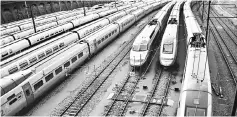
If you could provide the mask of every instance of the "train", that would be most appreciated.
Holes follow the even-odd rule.
[[[85,60],[89,58],[107,45],[117,36],[128,28],[146,14],[149,9],[145,10],[142,8],[140,8],[135,11],[129,14],[101,29],[97,32],[95,32],[91,35],[83,39],[78,42],[71,44],[70,47],[64,49],[60,51],[55,55],[47,58],[47,60],[41,62],[27,69],[29,71],[22,71],[25,73],[18,72],[13,75],[21,76],[16,84],[13,79],[7,78],[0,79],[1,91],[2,89],[1,96],[1,116],[14,115],[24,108],[28,106],[34,102],[37,98],[41,96],[58,82],[66,78],[67,74],[73,70],[80,65],[84,63]],[[149,8],[153,9],[153,10],[157,9],[168,2],[161,2],[155,3],[147,6]],[[6,85],[7,81],[12,81]],[[20,73],[23,75],[16,75]],[[12,75],[6,76],[11,77]]]
[[[151,47],[153,43],[156,36],[157,34],[158,36],[163,29],[164,29],[165,25],[164,25],[172,8],[175,3],[176,2],[170,2],[159,11],[145,27],[141,32],[137,35],[135,40],[130,51],[130,66],[133,68],[144,66],[146,62],[147,62],[150,55],[151,49],[152,51]]]
[[[38,45],[37,46],[27,50],[12,57],[2,61],[0,65],[1,67],[1,78],[2,78],[26,68],[31,65],[44,59],[53,54],[66,47],[72,43],[85,37],[98,30],[111,23],[112,23],[117,20],[137,9],[141,7],[134,7],[132,8],[123,10],[117,13],[112,14],[101,19],[97,21],[92,22],[83,26],[70,31],[65,34],[56,37],[50,40],[49,44],[45,44],[45,43]]]
[[[186,7],[190,7],[190,2],[186,2],[184,5],[186,8],[184,11],[185,21],[190,23],[186,23],[186,30],[188,43],[186,49],[187,47],[187,52],[185,66],[184,73],[182,81],[182,88],[180,94],[178,107],[177,116],[212,116],[212,94],[211,83],[209,66],[208,59],[206,42],[204,36],[200,27],[193,14],[192,13],[191,8]]]
[[[78,17],[78,15],[84,15],[84,10],[81,8],[77,9],[76,9],[68,11],[63,11],[56,13],[49,14],[41,16],[35,18],[35,23],[36,27],[46,24],[54,22],[56,23],[60,23],[61,22],[57,22],[60,20],[65,22],[66,21],[71,21],[71,19],[79,18]],[[12,35],[12,33],[16,32],[20,33],[19,32],[30,29],[33,29],[33,24],[31,20],[32,19],[27,19],[23,20],[7,24],[2,25],[1,31],[1,35]],[[87,7],[85,7],[85,11],[87,8],[86,14],[91,14],[91,12],[96,12],[96,13],[105,11],[110,9],[109,7],[105,7],[102,9],[97,9],[97,10],[90,8],[92,9],[88,9]],[[123,6],[132,6],[132,4],[123,4]],[[134,5],[140,4],[143,2],[138,2]],[[122,5],[121,3],[120,7]]]
[[[180,7],[183,2],[182,1],[178,1],[174,6],[169,17],[166,28],[161,41],[160,48],[160,54],[159,58],[160,62],[161,65],[166,67],[171,66],[175,63],[177,52],[178,44],[179,26],[179,25]]]
[[[122,10],[129,7],[130,6],[123,7],[122,5],[122,8],[112,9],[102,12],[92,14],[88,14],[87,16],[82,17],[78,19],[73,20],[67,23],[57,26],[51,28],[46,30],[46,31],[36,33],[27,37],[24,38],[26,39],[22,39],[15,41],[14,41],[3,46],[1,46],[1,60],[3,60],[13,55],[22,51],[23,50],[41,42],[49,39],[49,38],[62,33],[70,30],[73,28],[75,28],[84,24],[100,18],[110,14],[115,13],[118,9],[121,10]]]

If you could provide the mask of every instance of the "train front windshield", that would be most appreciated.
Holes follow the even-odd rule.
[[[173,52],[173,43],[169,43],[171,44],[164,44],[163,47],[163,53],[166,54],[172,54]]]
[[[147,51],[147,45],[133,45],[133,46],[132,50],[135,51]]]

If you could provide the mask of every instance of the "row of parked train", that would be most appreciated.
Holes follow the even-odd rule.
[[[173,2],[166,5],[150,22],[138,35],[135,40],[132,48],[130,52],[130,65],[133,67],[139,67],[144,66],[146,62],[149,62],[149,57],[151,53],[152,49],[152,45],[156,40],[161,40],[160,47],[160,55],[159,60],[161,65],[165,67],[171,67],[175,62],[177,54],[178,45],[179,25],[181,10],[182,6],[184,6],[183,11],[185,24],[185,28],[187,39],[185,42],[187,42],[187,47],[186,45],[187,52],[184,73],[182,83],[182,88],[180,96],[179,101],[177,116],[212,116],[212,94],[210,76],[208,60],[206,43],[201,29],[190,7],[191,2],[177,1],[177,3]],[[156,35],[163,35],[162,39],[156,38],[155,39]],[[164,34],[160,32],[164,29]],[[167,26],[165,25],[168,18]]]
[[[56,83],[66,78],[67,74],[73,70],[80,65],[84,63],[85,60],[89,58],[100,50],[113,40],[120,34],[141,18],[152,11],[164,6],[168,2],[158,2],[154,1],[147,3],[142,3],[146,6],[138,8],[134,11],[127,13],[122,17],[117,17],[117,20],[101,28],[97,31],[83,38],[80,37],[80,33],[73,31],[69,32],[63,36],[69,37],[67,39],[73,38],[73,39],[77,40],[66,47],[41,61],[33,65],[22,71],[19,71],[15,73],[0,79],[1,81],[0,86],[1,84],[1,115],[14,115],[18,112],[25,107],[29,106],[33,101],[44,94],[48,90]],[[100,20],[105,22],[106,18]]]
[[[28,67],[48,57],[71,44],[72,43],[78,40],[80,40],[92,33],[98,30],[120,18],[132,12],[133,15],[138,14],[142,12],[142,10],[136,10],[139,8],[147,9],[150,7],[142,7],[148,4],[146,4],[145,2],[145,4],[128,8],[104,17],[80,27],[70,31],[62,35],[56,37],[48,41],[49,42],[42,43],[36,46],[18,54],[7,59],[2,61],[0,64],[2,70],[1,71],[1,76],[2,78],[8,75],[12,74]]]
[[[63,33],[78,27],[82,25],[95,20],[103,17],[110,14],[115,13],[118,11],[120,11],[126,9],[130,7],[137,6],[137,8],[145,5],[141,2],[139,2],[139,3],[131,5],[127,5],[115,8],[109,9],[109,10],[105,8],[106,9],[102,9],[103,11],[102,13],[101,10],[97,11],[91,12],[92,14],[85,16],[83,16],[77,19],[72,20],[61,25],[56,25],[55,27],[51,27],[51,28],[25,37],[17,40],[13,39],[15,41],[10,42],[12,39],[9,39],[6,41],[11,43],[1,46],[1,60],[3,60],[7,58],[33,46],[44,41]]]

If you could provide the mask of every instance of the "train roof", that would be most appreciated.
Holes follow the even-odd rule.
[[[144,43],[147,42],[145,43],[149,42],[150,38],[150,37],[155,30],[156,27],[158,22],[154,21],[155,22],[152,21],[146,26],[145,27],[141,32],[136,38],[134,42],[134,44],[139,44]]]
[[[188,53],[187,62],[184,80],[184,84],[182,91],[187,93],[186,94],[185,100],[186,99],[185,105],[186,103],[186,115],[187,113],[191,114],[195,112],[192,111],[197,109],[195,108],[198,108],[198,111],[195,113],[199,115],[199,114],[202,115],[206,113],[206,109],[211,103],[211,102],[207,100],[212,96],[210,80],[209,66],[207,56],[206,48],[188,48]]]

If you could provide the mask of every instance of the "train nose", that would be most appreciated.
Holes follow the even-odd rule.
[[[172,60],[170,59],[171,60],[165,59],[161,59],[160,61],[161,65],[162,65],[167,67],[172,65],[173,63],[173,58]]]

